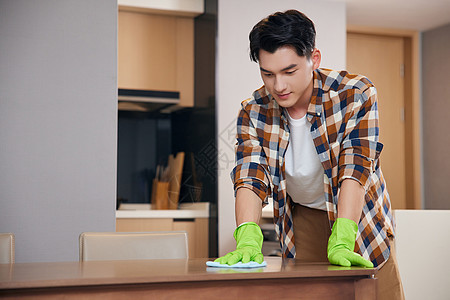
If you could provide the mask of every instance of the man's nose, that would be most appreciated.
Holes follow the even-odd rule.
[[[274,86],[274,90],[278,93],[282,92],[286,89],[286,85],[287,87],[285,80],[281,77],[283,76],[277,76],[275,77]]]

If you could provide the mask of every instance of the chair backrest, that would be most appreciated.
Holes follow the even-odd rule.
[[[171,231],[169,232],[137,232],[133,233],[115,232],[90,232],[82,233],[79,238],[79,255],[80,261],[103,260],[131,260],[154,259],[184,259],[188,258],[188,246],[187,233],[183,231]]]
[[[450,246],[450,210],[395,210],[396,230],[396,250],[398,263],[405,294],[405,298],[409,300],[429,299],[449,299],[450,291],[450,262],[447,257]]]
[[[15,261],[15,241],[14,234],[10,233],[0,233],[0,263],[4,264],[9,263],[14,263]]]

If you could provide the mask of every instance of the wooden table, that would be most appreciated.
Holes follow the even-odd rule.
[[[205,262],[209,259],[169,260],[111,261],[32,263],[0,264],[0,298],[29,297],[36,299],[66,298],[63,299],[121,299],[125,298],[168,299],[337,299],[376,299],[376,269],[369,269],[354,267],[340,267],[327,264],[313,264],[301,263],[291,259],[285,260],[275,257],[266,257],[267,267],[254,269],[227,269],[206,267]]]

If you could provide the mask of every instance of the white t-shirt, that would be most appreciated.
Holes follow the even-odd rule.
[[[317,209],[326,210],[324,187],[324,170],[316,151],[310,131],[311,123],[307,120],[306,115],[299,119],[294,119],[287,113],[290,131],[289,144],[285,156],[285,160],[286,182],[287,192],[291,197],[293,201],[307,207]]]

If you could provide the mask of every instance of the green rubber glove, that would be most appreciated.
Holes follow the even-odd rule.
[[[338,218],[333,225],[331,234],[328,243],[327,251],[328,255],[328,259],[331,264],[348,267],[352,265],[373,268],[373,263],[354,252],[354,249],[358,225],[352,220],[344,218]]]
[[[261,252],[263,240],[263,236],[262,232],[260,228],[256,223],[252,222],[248,222],[241,225],[234,231],[234,237],[236,241],[236,250],[216,259],[215,262],[220,262],[218,263],[232,265],[242,261],[242,263],[247,263],[251,261],[254,261],[261,264],[264,260],[262,252]]]

